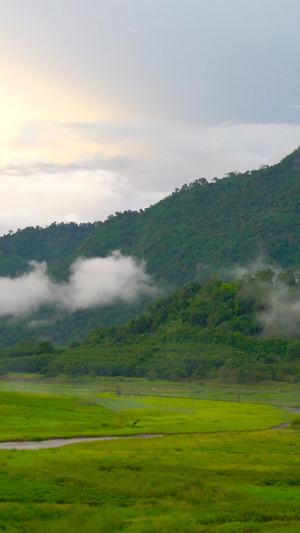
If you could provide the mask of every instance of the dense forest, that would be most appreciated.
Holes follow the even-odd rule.
[[[37,227],[28,227],[15,233],[11,232],[4,236],[0,237],[0,275],[13,277],[28,271],[30,261],[46,262],[53,276],[62,279],[63,265],[69,262],[69,257],[75,252],[80,244],[95,230],[97,223],[78,224],[74,223],[54,223],[45,228]]]
[[[214,273],[226,280],[233,279],[233,269],[238,266],[247,265],[261,255],[271,264],[276,264],[285,269],[297,268],[300,262],[300,148],[275,165],[240,174],[230,173],[222,179],[209,183],[203,177],[174,191],[171,195],[155,205],[138,212],[129,211],[112,215],[106,221],[89,224],[53,224],[46,228],[28,228],[0,237],[0,276],[18,276],[30,269],[29,260],[47,261],[49,275],[58,282],[68,279],[71,264],[80,257],[105,257],[115,250],[119,250],[125,255],[130,255],[146,262],[147,272],[152,275],[164,295],[192,281],[205,283]],[[72,313],[46,305],[32,316],[24,316],[14,320],[9,317],[1,317],[0,348],[6,348],[35,334],[39,339],[46,338],[56,345],[84,339],[93,328],[121,323],[141,314],[147,303],[146,298],[131,305],[114,305],[107,308],[78,310]]]
[[[291,307],[300,300],[299,274],[289,271],[277,275],[270,268],[252,275],[248,274],[230,283],[224,283],[216,277],[205,284],[193,282],[148,306],[148,312],[122,325],[93,330],[82,343],[73,340],[67,348],[56,348],[48,341],[38,341],[34,338],[19,342],[16,347],[1,351],[0,368],[2,372],[15,371],[37,372],[50,377],[63,373],[74,378],[85,374],[96,375],[146,377],[150,379],[169,379],[173,380],[215,378],[229,379],[238,382],[263,380],[300,381],[300,329],[297,324],[298,338],[288,339],[265,336],[265,323],[262,317],[271,310],[274,294],[278,294],[278,302]]]

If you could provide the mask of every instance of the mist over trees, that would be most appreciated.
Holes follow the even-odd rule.
[[[299,275],[291,271],[277,274],[269,268],[254,274],[244,274],[241,278],[227,284],[215,277],[205,284],[193,282],[148,306],[147,312],[123,324],[93,330],[83,341],[72,341],[67,348],[56,348],[48,341],[38,341],[34,338],[19,342],[17,346],[0,352],[0,369],[3,373],[11,371],[36,372],[51,377],[63,373],[71,377],[86,375],[145,377],[149,379],[194,380],[222,378],[237,382],[271,380],[295,382],[300,381],[300,312],[297,318],[298,329],[294,338],[279,338],[275,335],[268,337],[265,330],[265,315],[270,312],[269,328],[273,317],[274,297],[286,315],[289,304],[292,308],[300,299]]]

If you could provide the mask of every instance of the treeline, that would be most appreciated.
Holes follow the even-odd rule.
[[[0,371],[3,375],[8,372],[36,372],[49,377],[54,377],[61,373],[71,377],[78,377],[82,375],[145,377],[152,380],[157,379],[177,380],[226,379],[238,382],[250,382],[264,380],[271,380],[295,382],[300,381],[300,342],[285,340],[274,342],[270,340],[255,341],[240,334],[223,334],[223,338],[209,331],[209,335],[199,335],[197,339],[186,339],[179,342],[162,342],[158,339],[146,339],[133,343],[117,343],[112,346],[75,345],[64,349],[55,349],[50,353],[26,355],[16,354],[10,356],[2,353],[0,361]]]
[[[0,237],[0,276],[14,277],[28,271],[30,267],[28,262],[34,260],[40,262],[46,261],[49,266],[51,274],[58,280],[64,279],[67,273],[66,266],[70,263],[72,255],[78,247],[96,228],[96,223],[89,223],[77,224],[73,222],[69,223],[56,223],[56,222],[45,228],[38,227],[27,227],[14,233],[11,231],[6,235]]]

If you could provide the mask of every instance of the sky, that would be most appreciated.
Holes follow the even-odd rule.
[[[0,64],[0,235],[30,225],[45,226],[54,222],[83,222],[101,220],[118,211],[143,208],[156,202],[180,186],[200,178],[223,177],[227,172],[251,170],[265,164],[275,164],[300,145],[300,2],[295,0],[52,0],[11,0],[1,3]]]

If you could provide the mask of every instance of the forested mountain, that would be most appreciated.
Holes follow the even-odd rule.
[[[47,228],[27,228],[0,238],[0,276],[15,276],[28,270],[28,260],[46,261],[51,275],[58,281],[68,278],[70,265],[79,257],[105,257],[115,250],[119,250],[125,255],[131,255],[146,262],[147,270],[154,278],[157,284],[167,293],[191,281],[205,281],[216,273],[226,279],[232,271],[232,267],[246,265],[262,254],[267,261],[273,262],[284,268],[297,268],[300,264],[300,148],[275,165],[240,174],[231,173],[220,180],[215,179],[209,184],[203,177],[181,188],[157,204],[139,212],[128,211],[109,216],[106,221],[89,224],[53,224]],[[30,316],[31,330],[26,329],[27,317],[17,322],[1,321],[0,347],[11,345],[13,337],[17,341],[34,333],[59,344],[83,338],[93,326],[124,322],[142,311],[144,301],[134,306],[117,305],[107,309],[77,311],[73,315],[54,309],[42,309],[38,315],[39,323],[35,322],[35,316]],[[40,322],[41,318],[48,323]]]
[[[222,179],[209,183],[204,179],[200,179],[189,185],[184,186],[157,204],[143,211],[120,213],[97,226],[95,230],[82,244],[77,251],[77,255],[107,255],[111,250],[119,249],[126,254],[132,254],[146,260],[149,272],[157,278],[174,287],[179,287],[192,280],[206,279],[211,274],[234,265],[246,265],[263,253],[267,260],[274,261],[286,269],[300,265],[300,151],[299,149],[276,165],[238,175],[233,173]]]
[[[110,216],[106,221],[92,224],[53,224],[47,228],[28,228],[0,238],[0,275],[10,275],[22,270],[27,260],[45,261],[53,267],[72,262],[77,257],[107,256],[111,251],[119,249],[126,255],[131,254],[146,261],[148,271],[158,279],[175,288],[193,280],[206,278],[218,270],[235,265],[247,264],[262,252],[266,258],[274,261],[286,269],[300,265],[300,148],[275,165],[240,174],[230,173],[225,178],[209,183],[203,178],[174,191],[172,195],[145,210],[120,212]]]

